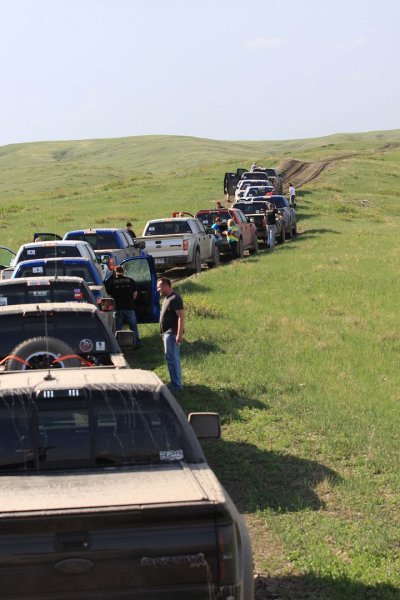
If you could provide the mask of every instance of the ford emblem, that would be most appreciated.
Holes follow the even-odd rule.
[[[59,561],[54,566],[55,571],[65,574],[72,575],[77,575],[86,573],[94,568],[94,563],[88,559],[76,558],[72,558]]]

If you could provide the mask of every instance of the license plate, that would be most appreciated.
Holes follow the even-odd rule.
[[[164,264],[165,260],[164,258],[155,258],[155,264]]]

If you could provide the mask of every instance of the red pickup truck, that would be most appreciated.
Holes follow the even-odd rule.
[[[229,219],[233,219],[239,230],[240,234],[238,249],[238,255],[241,259],[243,256],[244,250],[249,250],[250,253],[258,253],[258,243],[256,226],[252,223],[247,222],[246,218],[241,210],[232,208],[220,208],[216,209],[209,209],[201,210],[196,213],[195,217],[202,221],[205,228],[211,228],[215,221],[216,217],[220,217],[222,220],[222,227],[227,227],[227,223]],[[224,243],[217,245],[221,253],[230,252],[228,242],[224,242]]]

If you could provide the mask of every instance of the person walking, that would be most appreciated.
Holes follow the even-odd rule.
[[[295,187],[291,184],[293,183],[289,183],[289,194],[290,200],[289,202],[291,207],[296,207],[296,192]]]
[[[268,208],[264,212],[264,226],[266,227],[267,237],[267,244],[270,248],[271,252],[274,251],[276,234],[276,228],[277,218],[279,218],[279,214],[275,206],[271,203],[269,203]]]
[[[238,227],[233,219],[229,219],[227,225],[226,235],[232,254],[233,259],[238,258],[238,246],[240,235]]]
[[[135,302],[138,292],[137,285],[134,279],[126,276],[123,268],[120,264],[114,268],[114,276],[106,282],[107,293],[115,300],[116,314],[116,330],[122,329],[124,323],[127,323],[135,335],[135,348],[141,347],[141,340],[139,334],[135,309]]]
[[[125,232],[133,239],[131,240],[135,240],[136,236],[136,235],[132,228],[133,227],[131,222],[128,221],[126,224],[126,227]]]
[[[163,341],[165,358],[171,380],[168,386],[172,392],[183,391],[180,357],[180,346],[183,340],[185,316],[183,301],[181,297],[172,287],[170,279],[163,277],[157,281],[157,290],[163,299],[160,315],[160,331]]]

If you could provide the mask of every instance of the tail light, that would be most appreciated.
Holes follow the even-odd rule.
[[[238,577],[237,554],[237,541],[234,526],[230,523],[217,526],[217,548],[219,577],[219,586],[223,586],[232,585],[236,583]]]
[[[188,251],[189,245],[189,241],[186,239],[184,239],[183,242],[183,251]]]
[[[114,262],[114,260],[111,256],[109,260],[108,266],[110,270],[113,270],[115,265]]]

